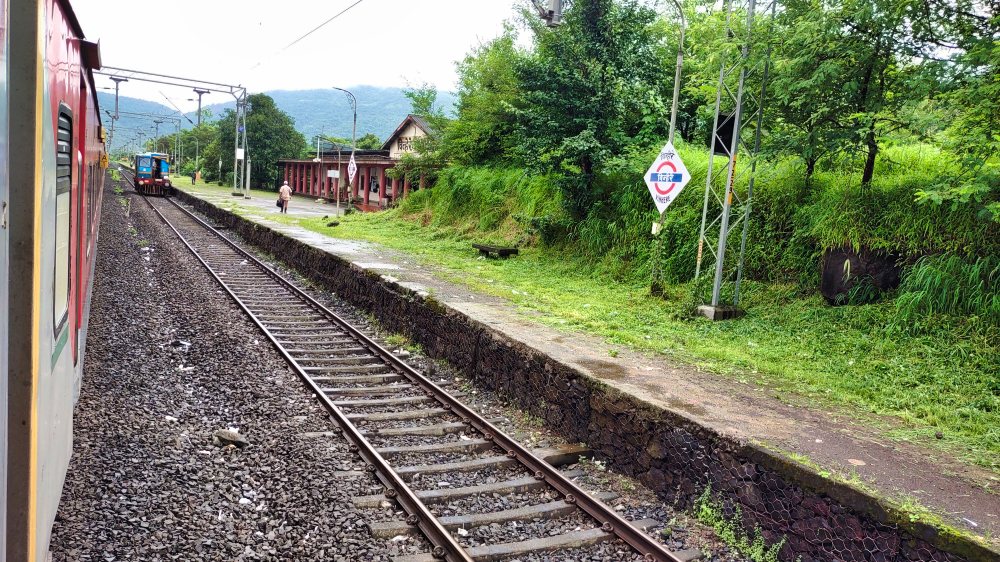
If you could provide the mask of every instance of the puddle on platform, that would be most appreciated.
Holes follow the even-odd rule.
[[[607,361],[595,359],[580,359],[575,362],[590,371],[593,375],[605,380],[613,380],[617,381],[625,378],[627,374],[627,369],[618,364]]]
[[[664,401],[672,408],[683,411],[696,416],[705,416],[709,413],[706,409],[700,406],[686,402],[676,398],[669,398]]]

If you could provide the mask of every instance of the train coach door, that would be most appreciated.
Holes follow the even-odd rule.
[[[9,238],[9,179],[8,174],[9,164],[8,139],[9,135],[8,114],[9,103],[7,78],[9,74],[8,47],[8,13],[6,0],[0,0],[0,498],[4,499],[0,503],[0,560],[5,559],[6,547],[6,512],[7,452],[8,380],[9,304],[8,300],[9,272],[8,242]]]

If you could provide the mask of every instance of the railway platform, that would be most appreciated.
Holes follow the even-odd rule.
[[[606,343],[593,336],[547,327],[503,299],[477,292],[455,282],[417,258],[372,244],[322,235],[282,221],[262,197],[246,200],[183,185],[181,199],[273,254],[288,257],[289,264],[422,345],[431,354],[450,361],[475,379],[539,416],[571,440],[584,441],[623,473],[633,475],[665,497],[684,504],[711,490],[770,537],[786,536],[789,548],[805,560],[1000,560],[1000,482],[993,472],[951,460],[939,452],[887,438],[878,424],[893,424],[892,419],[864,425],[837,412],[774,399],[766,389],[741,383],[663,358],[625,351],[609,358]],[[334,217],[333,205],[295,197],[288,212]]]

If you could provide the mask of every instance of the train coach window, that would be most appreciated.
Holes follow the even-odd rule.
[[[53,317],[56,334],[60,331],[68,317],[68,300],[70,284],[70,209],[72,182],[72,154],[73,124],[71,111],[67,106],[62,106],[59,113],[56,143],[56,199],[55,222],[55,254],[53,297]]]

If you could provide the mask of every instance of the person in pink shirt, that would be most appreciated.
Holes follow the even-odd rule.
[[[286,180],[279,190],[279,197],[282,203],[281,212],[286,214],[291,197],[291,189]]]

